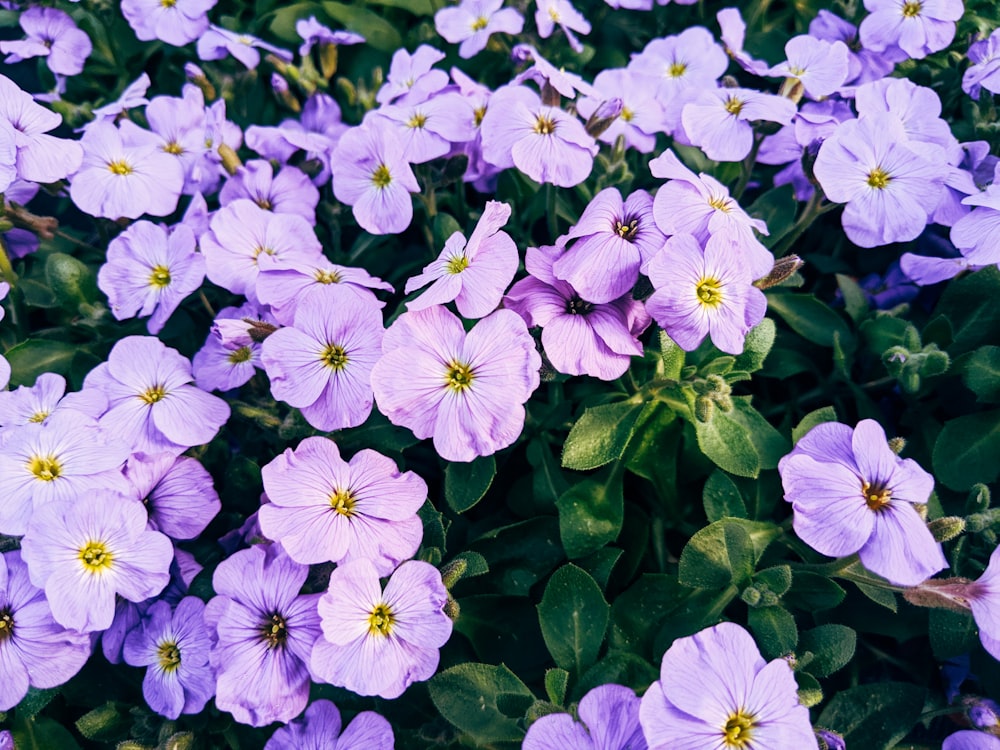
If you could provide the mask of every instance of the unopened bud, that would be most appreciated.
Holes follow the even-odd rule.
[[[444,613],[454,622],[460,617],[460,607],[457,601],[449,596],[449,597],[443,608]]]
[[[966,526],[964,518],[952,516],[934,519],[929,524],[929,528],[933,535],[935,540],[939,542],[944,542],[949,541],[959,536],[964,532]]]
[[[720,84],[722,88],[739,88],[740,86],[739,81],[735,77],[730,75],[726,75],[721,79]]]
[[[189,750],[194,747],[195,737],[193,732],[181,732],[173,735],[162,744],[163,750]]]
[[[15,750],[15,747],[12,734],[8,730],[0,731],[0,750]]]
[[[814,167],[823,139],[813,139],[803,150],[801,161],[803,172],[811,185],[817,190],[823,192],[814,172]]]
[[[761,594],[760,606],[766,607],[779,605],[780,597],[772,591],[768,590],[763,590]]]
[[[990,490],[985,484],[977,483],[971,489],[966,501],[966,512],[971,513],[981,512],[986,510],[990,507],[991,499]]]
[[[906,441],[903,437],[893,437],[888,440],[888,444],[890,449],[894,454],[899,455],[905,449]]]
[[[215,87],[208,79],[203,70],[198,66],[192,63],[187,63],[184,67],[185,73],[189,81],[199,88],[202,92],[206,101],[211,101],[215,99],[217,94]]]
[[[903,592],[904,599],[915,606],[942,609],[958,612],[967,612],[970,607],[969,602],[972,591],[973,582],[965,578],[955,577],[944,579],[929,579],[914,587],[907,588]]]
[[[229,175],[235,175],[242,165],[242,163],[235,151],[231,147],[224,143],[218,145],[217,152],[221,158],[223,167]]]
[[[713,394],[713,400],[715,404],[722,412],[727,413],[731,412],[733,409],[733,402],[730,396],[725,394]]]
[[[929,377],[945,373],[950,368],[950,356],[945,352],[939,350],[934,343],[925,347],[924,352],[925,358],[921,370],[921,375],[925,377]]]
[[[709,390],[713,393],[721,395],[729,395],[731,392],[731,386],[722,375],[713,373],[706,376],[705,380]]]
[[[699,422],[706,423],[710,422],[712,418],[714,409],[714,404],[712,399],[706,396],[699,396],[695,401],[695,414],[696,418]]]
[[[328,80],[332,78],[336,72],[338,66],[339,58],[338,48],[337,44],[326,43],[322,43],[319,47],[320,70],[324,79]]]
[[[778,95],[785,97],[797,104],[802,98],[805,92],[802,82],[797,78],[790,77],[785,79],[778,91]]]
[[[823,729],[817,729],[815,730],[820,750],[846,750],[846,744],[844,738],[839,734],[831,730]]]
[[[741,594],[741,598],[749,607],[757,607],[760,603],[762,597],[760,590],[752,586],[749,586],[743,590]]]
[[[271,86],[279,101],[292,111],[298,113],[301,109],[300,103],[291,91],[288,83],[286,79],[276,72],[271,75]]]
[[[797,255],[788,255],[776,260],[772,269],[767,275],[753,282],[753,285],[760,289],[768,289],[784,282],[797,272],[805,264]]]
[[[800,704],[808,708],[818,705],[823,699],[823,692],[819,689],[803,689],[797,691]]]
[[[561,102],[561,96],[557,90],[546,80],[541,90],[541,99],[544,106],[559,107]]]
[[[440,571],[445,588],[450,590],[465,573],[468,567],[468,562],[464,559],[460,558],[452,561],[443,567]]]
[[[591,137],[596,138],[606,131],[620,116],[624,109],[624,103],[622,99],[618,98],[613,98],[602,102],[588,119],[585,126],[586,131]]]

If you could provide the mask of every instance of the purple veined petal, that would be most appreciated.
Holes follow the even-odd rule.
[[[343,750],[394,750],[394,735],[390,724],[383,716],[371,711],[365,711],[356,715],[349,725],[345,728],[338,741],[338,749]]]
[[[383,599],[392,610],[413,613],[404,620],[400,618],[394,631],[400,639],[429,648],[439,648],[446,643],[452,632],[452,620],[442,611],[447,599],[439,571],[432,566],[420,564],[415,561],[408,561],[401,564],[392,575],[383,595]]]
[[[903,502],[891,502],[876,513],[874,532],[869,541],[860,551],[860,558],[865,567],[897,585],[906,586],[917,585],[948,566],[940,544],[936,542],[926,524],[911,504]]]
[[[538,719],[530,726],[523,743],[522,750],[558,750],[562,748],[574,748],[574,750],[594,750],[595,746],[591,737],[584,725],[575,721],[570,714],[560,713],[546,715]]]
[[[205,444],[211,441],[229,418],[231,411],[229,405],[224,400],[207,393],[192,385],[183,385],[169,393],[167,397],[152,406],[151,410],[153,423],[168,439],[179,444],[192,446]],[[191,420],[191,413],[200,415],[198,420]]]
[[[597,748],[631,748],[635,750],[645,750],[646,742],[641,729],[638,715],[640,700],[632,689],[619,685],[608,684],[592,689],[580,701],[578,712],[581,720],[589,729]]]

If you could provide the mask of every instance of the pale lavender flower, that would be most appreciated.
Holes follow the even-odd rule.
[[[987,39],[974,41],[968,48],[968,57],[971,64],[964,74],[962,81],[962,87],[965,92],[975,99],[979,99],[983,88],[992,93],[1000,93],[1000,29],[995,29]]]
[[[0,75],[0,122],[5,120],[13,130],[14,144],[17,150],[15,165],[19,179],[41,183],[51,183],[60,181],[78,170],[84,157],[84,149],[75,141],[55,137],[47,134],[62,123],[62,116],[35,103],[32,98],[7,77]]]
[[[626,145],[643,153],[652,153],[656,143],[656,134],[665,131],[664,113],[661,105],[655,97],[656,84],[648,77],[640,77],[628,69],[607,69],[598,74],[593,85],[600,96],[584,96],[577,102],[577,111],[587,119],[594,114],[602,102],[619,96],[622,101],[622,109],[619,116],[597,139],[613,145],[619,136],[624,136]]]
[[[361,35],[350,31],[342,30],[334,31],[319,23],[314,15],[307,19],[299,19],[296,23],[296,33],[304,40],[299,49],[300,56],[305,57],[310,54],[313,46],[317,44],[324,45],[351,45],[365,43],[365,38]]]
[[[846,82],[849,70],[847,45],[840,41],[829,42],[809,35],[799,35],[788,41],[785,46],[786,61],[778,64],[768,71],[768,75],[797,79],[802,85],[807,96],[814,99],[820,99],[834,93]]]
[[[457,7],[448,7],[438,10],[435,15],[435,26],[439,35],[452,44],[460,43],[459,56],[465,59],[473,57],[485,48],[490,36],[495,33],[520,34],[523,29],[524,18],[515,8],[502,8],[504,0],[463,0]]]
[[[301,409],[303,417],[317,429],[327,431],[360,425],[369,417],[372,406],[371,370],[380,355],[383,331],[381,312],[378,307],[346,295],[340,305],[328,306],[313,298],[297,305],[293,326],[280,328],[263,341],[261,359],[271,381],[271,391],[275,398]]]
[[[310,662],[313,673],[321,680],[350,690],[360,695],[376,695],[388,699],[398,698],[412,683],[429,679],[435,673],[439,660],[439,649],[446,643],[452,632],[452,622],[443,610],[448,597],[439,571],[429,563],[411,560],[400,564],[382,591],[377,570],[369,560],[359,559],[339,566],[331,574],[329,588],[319,601],[318,607],[323,634],[315,643]]]
[[[953,278],[961,273],[971,270],[978,270],[982,266],[976,266],[963,257],[944,258],[924,256],[911,253],[904,253],[900,259],[900,267],[907,277],[919,286],[932,285]]]
[[[424,309],[430,306],[454,301],[461,315],[468,319],[482,318],[495,310],[517,270],[519,257],[516,245],[507,233],[500,230],[510,218],[511,207],[504,203],[489,200],[469,240],[459,231],[449,237],[441,254],[418,275],[407,280],[405,291],[409,293],[429,283],[430,287],[422,294],[407,304],[407,309],[411,311]]]
[[[497,177],[502,170],[488,163],[482,156],[481,123],[487,110],[492,91],[487,87],[480,84],[457,68],[452,68],[451,73],[459,92],[472,112],[472,128],[475,135],[462,146],[462,150],[470,159],[462,181],[472,184],[477,191],[491,194],[495,192]]]
[[[199,38],[209,27],[208,13],[216,4],[217,0],[123,0],[121,4],[122,13],[140,40],[147,41],[158,39],[175,46],[183,46]]]
[[[189,361],[154,337],[130,336],[118,341],[112,349],[107,361],[90,371],[84,382],[84,390],[93,388],[103,392],[109,402],[109,409],[100,419],[100,426],[131,445],[133,451],[153,454],[166,451],[178,454],[190,447],[208,443],[230,416],[230,408],[226,402],[189,384],[193,378]]]
[[[0,191],[5,191],[18,180],[18,172],[16,166],[16,157],[17,153],[16,136],[13,126],[7,120],[0,118]]]
[[[278,544],[259,545],[237,552],[218,565],[213,576],[213,588],[217,595],[205,607],[205,621],[217,638],[210,655],[210,662],[217,671],[216,706],[221,710],[230,712],[238,722],[259,727],[276,721],[289,722],[307,706],[310,683],[309,658],[314,643],[321,637],[317,601],[320,595],[299,595],[300,590],[308,575],[308,568],[289,559]]]
[[[522,318],[510,310],[499,310],[482,319],[467,334],[459,318],[438,305],[421,311],[403,313],[386,332],[383,342],[383,355],[372,370],[372,384],[380,410],[395,424],[410,428],[419,439],[432,437],[438,454],[450,461],[471,461],[477,456],[493,454],[517,441],[525,420],[524,404],[539,384],[540,357]]]
[[[475,137],[472,113],[461,94],[450,92],[436,95],[420,102],[385,105],[371,113],[367,119],[380,118],[388,124],[387,137],[393,138],[403,146],[403,159],[412,164],[423,163],[446,155],[451,152],[454,144],[461,144]]]
[[[751,152],[754,138],[753,121],[766,121],[789,125],[796,112],[795,104],[786,98],[742,88],[715,88],[705,90],[683,107],[681,120],[687,140],[693,145],[699,146],[709,158],[718,161],[741,161]]]
[[[536,182],[551,183],[561,187],[572,187],[584,181],[590,174],[598,148],[593,138],[586,133],[582,123],[559,108],[544,105],[538,94],[525,86],[506,86],[494,93],[482,123],[483,158],[498,167],[505,168],[516,167]]]
[[[662,658],[660,679],[652,684],[641,700],[639,717],[649,750],[715,750],[723,747],[798,748],[802,750],[817,750],[818,743],[811,726],[808,709],[799,702],[795,677],[787,660],[781,659],[765,662],[751,636],[737,624],[724,622],[693,635],[675,640]],[[700,689],[692,691],[691,684],[699,685]]]
[[[858,85],[881,79],[891,73],[897,62],[906,58],[906,54],[897,48],[890,48],[881,52],[877,52],[864,48],[861,44],[856,26],[826,9],[820,9],[809,25],[809,36],[832,42],[841,41],[848,47],[848,72],[845,84]]]
[[[36,423],[43,423],[58,410],[71,409],[96,419],[102,415],[108,406],[106,398],[102,394],[78,392],[66,394],[66,381],[64,377],[55,373],[47,372],[39,375],[32,387],[23,385],[12,391],[0,391],[0,427],[7,429],[18,426]]]
[[[699,26],[692,26],[680,33],[649,42],[640,54],[634,56],[627,68],[638,76],[649,78],[657,87],[657,98],[666,105],[683,90],[688,88],[699,89],[716,86],[716,82],[725,72],[728,65],[728,58],[725,52],[706,28]]]
[[[270,325],[274,320],[254,303],[248,302],[240,307],[226,307],[219,312],[204,345],[192,358],[192,370],[196,385],[204,391],[216,390],[227,391],[241,386],[250,380],[258,369],[264,369],[260,357],[261,342],[253,340],[247,332],[251,326],[246,321],[260,321]],[[238,324],[244,334],[244,338],[237,342],[226,341],[219,331],[221,324],[229,321]]]
[[[120,115],[130,109],[148,104],[146,93],[151,83],[149,76],[145,71],[133,82],[126,87],[118,99],[93,110],[95,121],[114,120]]]
[[[969,265],[982,266],[1000,263],[1000,247],[997,243],[995,233],[1000,225],[1000,183],[995,183],[988,186],[985,191],[965,198],[963,204],[973,206],[973,210],[954,224],[951,229],[950,238],[955,247],[959,249],[964,259]]]
[[[362,711],[342,730],[341,714],[334,704],[327,700],[317,700],[310,705],[303,716],[278,729],[267,742],[263,750],[393,750],[395,746],[393,732],[390,724],[383,716],[371,711]]]
[[[595,196],[576,223],[555,244],[564,250],[569,242],[574,244],[557,259],[552,269],[555,278],[568,282],[584,300],[593,303],[607,303],[631,292],[638,278],[640,267],[662,248],[666,238],[656,225],[652,212],[653,198],[644,190],[635,191],[624,202],[618,188],[607,188]]]
[[[413,209],[410,194],[421,190],[403,152],[403,148],[393,128],[375,118],[358,127],[352,128],[342,136],[331,158],[334,194],[338,200],[352,207],[354,217],[362,228],[373,234],[394,234],[404,231],[412,221]]]
[[[720,38],[723,43],[728,54],[746,71],[757,76],[765,76],[770,66],[766,61],[755,59],[744,50],[746,26],[738,8],[726,8],[717,12],[716,17],[720,27]]]
[[[149,455],[138,453],[129,459],[124,472],[132,488],[128,494],[144,503],[149,516],[148,527],[177,540],[196,539],[222,508],[209,473],[196,459],[168,453]]]
[[[521,43],[514,46],[511,52],[512,60],[518,63],[533,62],[530,66],[512,79],[511,83],[518,86],[529,80],[534,81],[541,90],[548,84],[561,95],[572,100],[578,92],[588,96],[598,96],[596,89],[578,75],[553,64],[539,54],[535,48],[528,44]]]
[[[551,713],[536,719],[529,728],[522,746],[522,750],[615,750],[648,750],[639,720],[640,698],[629,688],[614,684],[606,684],[589,690],[580,701],[577,710],[579,721],[568,713]]]
[[[170,603],[162,600],[154,603],[145,614],[138,628],[131,631],[126,638],[123,651],[124,661],[131,666],[147,668],[143,683],[143,695],[151,710],[175,721],[181,714],[200,713],[215,692],[214,671],[209,663],[210,639],[204,620],[205,603],[194,597],[184,597],[172,613]]]
[[[32,583],[44,589],[55,620],[66,627],[83,632],[106,630],[114,619],[116,594],[134,602],[141,602],[160,593],[168,583],[173,550],[170,540],[164,534],[146,529],[147,515],[141,503],[104,490],[93,490],[70,503],[53,503],[37,509],[22,541],[22,554],[27,565]]]
[[[572,4],[569,0],[536,0],[535,20],[539,35],[544,39],[550,37],[557,24],[565,34],[572,49],[577,52],[582,52],[583,46],[576,37],[573,31],[585,35],[591,32],[591,25],[586,19]]]
[[[420,45],[412,55],[404,49],[400,49],[395,52],[390,63],[390,69],[385,82],[376,95],[376,101],[380,104],[388,104],[402,97],[404,102],[422,102],[448,85],[448,74],[431,66],[444,59],[444,53],[428,45]]]
[[[159,149],[153,144],[142,146],[127,146],[117,128],[108,123],[96,122],[89,128],[81,140],[84,152],[82,165],[71,180],[70,195],[77,207],[92,216],[111,218],[137,218],[145,213],[155,216],[164,216],[175,211],[184,183],[184,172],[176,157]]]
[[[93,46],[86,33],[79,29],[71,17],[63,11],[55,8],[32,6],[23,12],[18,19],[28,38],[21,40],[0,42],[0,52],[7,53],[6,64],[13,64],[33,57],[44,56],[48,67],[56,75],[75,76],[82,72],[86,58],[90,56]]]
[[[1000,750],[1000,738],[990,734],[973,730],[963,730],[955,733],[945,739],[941,750]]]
[[[822,554],[837,557],[858,553],[865,567],[897,585],[910,586],[920,583],[948,565],[941,549],[914,506],[927,502],[934,485],[933,477],[911,459],[900,459],[890,449],[883,428],[874,420],[863,420],[854,428],[838,423],[826,423],[813,428],[779,464],[786,500],[793,505],[795,531],[800,538]]]
[[[166,229],[147,221],[138,221],[113,240],[108,246],[107,261],[100,269],[98,275],[98,286],[108,297],[112,313],[117,320],[150,316],[146,327],[152,335],[158,333],[185,297],[200,287],[205,275],[205,259],[197,252],[194,234],[189,228],[181,224],[168,234]]]
[[[127,119],[122,122],[120,128],[126,146],[140,146],[152,144],[164,152],[173,156],[180,162],[185,175],[184,193],[193,194],[203,189],[212,189],[216,180],[214,175],[203,175],[207,152],[206,114],[203,95],[197,87],[185,85],[182,97],[159,96],[152,99],[146,107],[145,114],[150,130],[143,130]]]
[[[763,319],[767,305],[765,295],[752,284],[753,279],[747,267],[740,262],[729,238],[711,236],[703,248],[693,236],[681,234],[668,239],[663,249],[648,262],[644,270],[656,290],[646,303],[647,311],[682,349],[693,352],[707,335],[719,350],[735,355],[743,352],[745,335]]]
[[[299,169],[289,166],[284,167],[275,175],[270,163],[263,160],[250,160],[225,182],[219,194],[220,205],[224,206],[240,199],[251,200],[263,209],[277,213],[297,214],[312,225],[316,223],[315,209],[319,201],[319,192],[306,175]]]
[[[316,93],[307,100],[298,120],[285,120],[277,127],[249,126],[246,135],[247,146],[267,158],[284,163],[298,150],[305,150],[307,159],[314,159],[322,162],[323,168],[313,179],[314,184],[321,185],[329,181],[331,173],[330,162],[331,155],[340,138],[349,128],[342,120],[340,107],[333,98],[326,94]]]
[[[200,60],[219,60],[231,55],[249,69],[255,69],[260,61],[259,48],[275,55],[286,62],[291,62],[294,56],[288,51],[269,44],[258,38],[248,34],[234,32],[211,24],[198,40],[197,51]]]
[[[416,514],[428,496],[426,483],[412,471],[400,472],[392,459],[368,449],[358,452],[348,462],[342,459],[336,443],[324,437],[308,437],[294,450],[288,449],[262,468],[264,488],[270,503],[263,505],[259,512],[261,531],[269,538],[279,542],[293,560],[305,564],[328,562],[344,564],[360,558],[372,562],[380,576],[387,576],[402,562],[416,553],[423,535],[422,521]]]
[[[957,20],[962,16],[964,9],[962,0],[865,0],[864,4],[869,13],[862,21],[859,28],[861,40],[865,47],[877,52],[897,47],[914,59],[919,59],[948,47],[954,38]]]
[[[0,710],[9,711],[20,703],[30,688],[46,689],[58,687],[68,681],[79,671],[90,656],[91,640],[89,636],[64,628],[54,620],[44,592],[30,582],[28,570],[20,551],[11,551],[0,556]],[[8,732],[0,733],[0,749],[14,750],[13,741]]]
[[[632,356],[642,356],[643,348],[637,337],[649,326],[650,318],[640,301],[632,299],[630,291],[618,299],[604,304],[593,304],[584,300],[570,284],[556,278],[551,271],[561,252],[557,247],[528,248],[525,261],[529,276],[516,282],[504,299],[505,307],[521,315],[528,326],[542,327],[541,340],[546,356],[557,371],[571,375],[587,375],[609,381],[620,377],[629,368]]]

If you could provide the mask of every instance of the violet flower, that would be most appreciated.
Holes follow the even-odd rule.
[[[74,76],[82,72],[86,58],[90,56],[93,46],[87,34],[79,29],[71,17],[62,10],[39,6],[30,6],[17,19],[28,37],[23,40],[0,42],[0,52],[7,53],[5,64],[13,64],[33,57],[44,56],[48,67],[55,75]]]
[[[962,0],[865,0],[864,4],[869,13],[862,21],[859,28],[861,40],[865,47],[877,52],[897,47],[914,59],[919,59],[948,47],[954,38],[957,21],[965,11]]]
[[[330,700],[316,700],[308,707],[303,716],[278,729],[267,742],[263,750],[394,750],[395,745],[393,731],[388,721],[380,715],[372,711],[364,711],[357,714],[347,726],[343,727],[340,712]]]
[[[413,103],[423,101],[444,88],[448,83],[448,76],[446,72],[431,67],[445,58],[445,53],[429,45],[420,45],[412,55],[404,49],[397,50],[393,55],[385,82],[376,95],[376,101],[380,104],[388,104],[402,98],[401,103]]]
[[[121,11],[139,40],[146,41],[158,39],[174,46],[183,46],[199,38],[209,27],[208,13],[216,4],[218,0],[122,0]]]
[[[201,35],[197,44],[197,52],[200,60],[219,60],[231,55],[249,69],[254,70],[260,62],[259,48],[275,55],[286,62],[292,62],[293,55],[288,51],[269,44],[258,38],[248,34],[241,34],[211,24]]]
[[[798,80],[802,85],[807,96],[814,99],[821,99],[837,91],[846,82],[849,70],[847,45],[840,41],[829,42],[809,35],[799,35],[788,41],[785,46],[786,61],[778,64],[768,71],[768,76],[780,76]]]
[[[856,26],[826,9],[820,9],[809,25],[809,35],[814,38],[832,42],[841,41],[848,47],[848,72],[845,84],[859,85],[881,79],[891,73],[896,63],[906,58],[906,53],[896,48],[891,48],[878,52],[862,47]]]
[[[756,59],[744,50],[746,31],[746,25],[738,8],[725,8],[717,12],[716,18],[720,28],[720,38],[724,45],[727,53],[747,72],[757,76],[765,76],[770,66],[766,61]]]
[[[753,146],[755,121],[765,121],[789,125],[796,112],[795,104],[786,98],[742,88],[716,88],[703,91],[683,107],[681,120],[687,139],[694,145],[700,147],[709,158],[718,161],[741,161],[749,154]]]
[[[528,44],[522,43],[514,46],[511,51],[512,60],[518,63],[531,62],[531,65],[512,79],[511,85],[520,85],[530,80],[535,82],[540,89],[544,89],[547,84],[557,91],[560,95],[571,99],[575,97],[578,92],[588,96],[598,96],[596,89],[578,75],[553,64],[546,59],[532,46]]]
[[[971,64],[966,70],[963,76],[962,83],[963,90],[974,99],[979,99],[983,88],[992,93],[1000,93],[1000,29],[995,29],[987,39],[973,42],[968,48],[968,57]]]
[[[435,26],[439,35],[452,44],[460,44],[458,55],[464,59],[473,57],[485,48],[491,35],[495,33],[520,34],[523,29],[524,18],[515,8],[503,8],[503,0],[462,0],[458,6],[442,8],[435,13]]]
[[[990,734],[973,730],[961,730],[946,738],[942,746],[942,750],[1000,750],[1000,738]]]
[[[130,109],[148,104],[146,93],[151,83],[149,75],[143,72],[137,79],[126,87],[118,99],[93,110],[95,121],[114,120],[120,115]]]
[[[346,30],[334,31],[319,23],[314,15],[307,19],[299,19],[296,23],[296,33],[304,40],[299,49],[299,53],[303,58],[310,54],[313,46],[317,44],[324,45],[351,45],[364,43],[365,39],[362,35]]]
[[[653,40],[638,54],[634,56],[628,66],[629,70],[638,76],[649,78],[657,87],[656,97],[666,105],[684,89],[689,88],[695,89],[714,88],[718,79],[725,73],[729,62],[726,53],[706,28],[699,26],[691,26],[679,34]]]
[[[7,77],[0,75],[0,121],[6,121],[14,131],[13,136],[16,149],[16,161],[5,160],[6,170],[12,162],[20,179],[40,183],[56,183],[79,170],[85,150],[75,141],[55,137],[47,134],[62,123],[62,116],[35,103],[32,98]],[[9,156],[9,140],[6,141]],[[4,129],[9,137],[11,131]]]
[[[245,332],[249,327],[245,320],[263,321],[271,326],[273,319],[265,320],[271,316],[264,314],[259,305],[249,302],[239,307],[225,307],[217,314],[213,327],[203,346],[192,358],[192,370],[195,382],[200,389],[207,391],[216,390],[227,391],[241,386],[250,380],[257,369],[264,369],[260,357],[261,342],[255,341],[247,335],[245,339],[237,343],[224,341],[218,332],[219,324],[225,321],[238,322]]]
[[[631,688],[613,684],[606,684],[589,690],[580,701],[577,711],[579,722],[568,713],[551,713],[536,719],[529,728],[522,746],[522,750],[607,750],[647,750],[648,746],[639,721],[640,700]]]
[[[622,98],[622,109],[620,114],[605,131],[598,135],[598,140],[613,145],[619,136],[624,136],[626,147],[633,148],[642,153],[652,153],[656,144],[656,134],[665,131],[664,113],[661,105],[655,97],[656,84],[648,77],[641,77],[627,69],[607,69],[596,75],[593,86],[600,96],[584,96],[577,102],[577,109],[582,117],[589,118],[595,113],[602,102],[618,97]]]
[[[12,391],[0,391],[0,427],[7,429],[18,426],[45,422],[57,411],[70,409],[96,419],[102,415],[107,408],[107,400],[101,394],[78,392],[66,394],[66,381],[64,377],[55,373],[47,372],[39,375],[33,386],[23,385]]]
[[[225,182],[219,194],[220,205],[225,206],[239,199],[251,200],[263,209],[278,214],[285,213],[299,215],[313,226],[316,222],[316,207],[319,201],[319,192],[306,175],[299,169],[290,166],[282,167],[277,175],[269,162],[255,159],[249,161]]]
[[[443,93],[420,102],[386,105],[373,112],[369,117],[383,119],[388,126],[387,132],[402,145],[404,159],[411,164],[423,163],[446,155],[452,151],[453,145],[471,140],[475,135],[472,113],[463,97],[456,93]]]
[[[585,35],[591,32],[591,25],[586,19],[572,4],[569,0],[536,0],[535,20],[539,35],[544,39],[550,37],[557,24],[565,34],[572,49],[578,53],[583,52],[583,46],[576,37],[573,31]]]
[[[128,494],[144,503],[149,517],[147,526],[176,540],[196,539],[222,508],[210,474],[196,459],[167,453],[149,455],[138,453],[130,457],[124,472],[133,490]]]

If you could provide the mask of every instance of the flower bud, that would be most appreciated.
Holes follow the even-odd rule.
[[[544,106],[559,107],[561,102],[561,96],[557,90],[546,80],[541,90],[541,99]]]
[[[906,441],[903,437],[892,437],[888,442],[890,450],[895,454],[898,455],[905,449]]]
[[[14,747],[13,737],[10,731],[4,730],[0,732],[0,750],[14,750],[15,746]]]
[[[966,512],[971,513],[982,512],[989,508],[991,501],[991,496],[989,488],[985,484],[977,483],[971,489],[966,501]]]
[[[835,732],[825,729],[817,729],[815,730],[820,750],[846,750],[846,744],[842,736]]]
[[[596,138],[606,131],[619,117],[622,113],[624,108],[624,103],[622,99],[618,98],[613,98],[602,102],[588,119],[585,126],[586,131],[591,137]]]
[[[454,560],[442,567],[440,571],[445,588],[450,590],[465,573],[468,567],[468,562],[464,559],[460,558]]]
[[[224,143],[218,145],[217,152],[221,158],[223,167],[229,175],[235,175],[242,165],[242,163],[235,151],[231,147]]]
[[[749,607],[757,607],[761,600],[761,591],[752,586],[749,586],[743,590],[741,594],[741,598]]]
[[[973,726],[978,729],[987,730],[992,730],[1000,727],[1000,705],[990,699],[971,696],[963,701],[968,707],[968,717]]]
[[[457,601],[449,596],[448,599],[444,606],[443,611],[453,622],[457,620],[460,614],[460,607]]]
[[[822,690],[816,689],[804,689],[797,691],[800,704],[808,708],[810,708],[822,702],[823,698],[823,694]]]
[[[934,519],[929,524],[929,528],[933,535],[935,540],[939,542],[944,542],[952,540],[962,534],[965,530],[966,524],[963,518],[952,516]]]
[[[760,289],[767,289],[780,284],[788,279],[804,266],[804,262],[797,255],[789,255],[781,258],[777,259],[770,273],[763,277],[753,282],[753,285]]]
[[[696,418],[699,422],[706,423],[710,422],[713,416],[714,404],[712,399],[706,396],[699,396],[695,401],[695,414]]]

